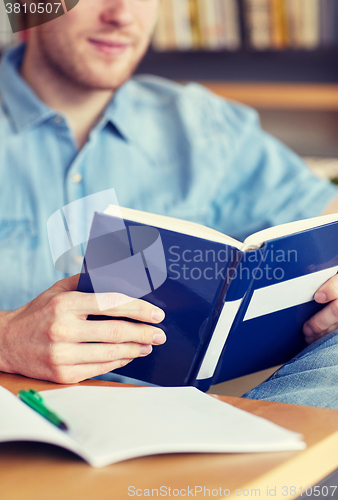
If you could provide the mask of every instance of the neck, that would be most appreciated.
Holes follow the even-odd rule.
[[[94,90],[82,87],[69,79],[50,64],[46,63],[45,59],[39,48],[34,46],[34,39],[28,45],[21,71],[23,77],[41,100],[50,107],[58,111],[66,117],[76,139],[78,147],[81,148],[87,140],[91,130],[98,120],[115,93],[111,90]]]

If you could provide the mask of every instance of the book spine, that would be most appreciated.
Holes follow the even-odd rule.
[[[216,12],[216,4],[215,0],[198,0],[197,4],[198,6],[201,37],[201,41],[203,49],[214,50],[218,48],[218,44],[219,42],[218,38],[217,25],[218,22]]]
[[[173,0],[162,0],[159,11],[159,16],[153,40],[153,45],[154,49],[160,51],[175,50],[177,49],[175,29],[174,20],[174,11]]]
[[[220,15],[221,23],[223,27],[222,39],[221,46],[229,50],[238,50],[241,45],[240,25],[239,14],[239,6],[236,0],[219,0],[220,8]]]
[[[303,0],[302,3],[303,20],[302,41],[302,47],[309,50],[319,47],[320,43],[320,13],[319,0]]]
[[[256,282],[256,277],[265,260],[266,250],[266,245],[263,245],[260,249],[246,252],[242,255],[239,263],[236,268],[236,273],[226,295],[226,301],[234,302],[241,299],[239,306],[230,328],[224,342],[223,348],[219,355],[219,359],[212,378],[209,382],[212,385],[223,382],[229,379],[227,375],[227,366],[223,366],[223,360],[230,338],[236,335],[236,330],[242,322],[248,309]],[[239,359],[237,364],[241,364]]]
[[[305,49],[310,50],[319,47],[320,43],[320,19],[319,0],[287,0],[287,7],[289,28],[292,47],[298,49]]]
[[[333,18],[334,26],[334,44],[337,48],[338,44],[338,3],[336,0],[333,2],[334,14]]]
[[[271,0],[271,25],[272,31],[271,35],[272,39],[272,45],[274,49],[278,50],[282,50],[286,48],[288,44],[288,40],[287,21],[285,4],[284,0]]]
[[[202,48],[202,38],[200,26],[200,15],[198,3],[198,0],[189,0],[190,20],[191,31],[192,41],[192,45],[194,49],[198,50]]]
[[[196,357],[196,360],[190,372],[188,385],[193,385],[203,391],[207,391],[209,388],[213,379],[215,371],[219,363],[221,355],[224,349],[228,333],[232,330],[233,323],[241,307],[242,302],[246,292],[245,288],[247,285],[245,278],[241,283],[237,278],[237,270],[240,264],[243,253],[232,248],[231,255],[231,262],[226,262],[229,267],[227,271],[227,276],[222,285],[218,295],[218,299],[213,316],[209,322],[205,324],[203,332],[198,332],[201,338],[206,337],[206,332],[208,332],[208,338],[203,347]]]
[[[238,13],[239,29],[241,41],[241,45],[245,48],[250,46],[250,42],[249,42],[247,26],[246,9],[246,0],[237,0],[236,4],[238,8]]]
[[[193,41],[191,25],[190,8],[190,4],[189,0],[173,0],[174,21],[175,33],[176,45],[178,50],[189,50],[193,48]]]
[[[152,45],[154,49],[158,51],[162,51],[167,50],[169,45],[167,25],[167,14],[166,10],[169,4],[168,1],[164,1],[159,9],[159,13],[155,31],[153,37]]]
[[[320,5],[320,43],[322,47],[331,47],[334,45],[335,41],[335,0],[321,0]]]
[[[256,50],[267,50],[272,48],[271,31],[271,25],[270,4],[268,0],[246,0],[245,4],[246,8],[246,23],[247,25],[249,42],[251,47]]]
[[[285,0],[286,2],[287,19],[288,25],[289,41],[291,47],[295,49],[300,48],[301,46],[302,19],[302,0]]]

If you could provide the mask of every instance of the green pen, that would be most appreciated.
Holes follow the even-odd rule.
[[[29,391],[21,390],[19,391],[18,396],[21,400],[44,417],[49,421],[60,429],[65,431],[69,429],[67,426],[55,413],[50,410],[44,405],[44,401],[40,394],[31,388]]]

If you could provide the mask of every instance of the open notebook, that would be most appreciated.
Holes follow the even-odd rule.
[[[229,452],[233,453],[252,452],[266,452],[304,449],[305,445],[300,435],[284,429],[266,420],[243,411],[190,387],[178,388],[120,388],[79,386],[40,392],[47,407],[58,414],[68,425],[69,431],[60,430],[4,388],[0,387],[0,442],[17,441],[37,441],[57,445],[76,453],[94,467],[101,467],[116,462],[142,456],[167,453],[198,452]]]

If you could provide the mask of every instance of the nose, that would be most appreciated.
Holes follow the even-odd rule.
[[[101,20],[104,24],[108,24],[115,27],[123,27],[127,26],[133,22],[134,18],[130,3],[130,0],[108,0],[101,14]]]

